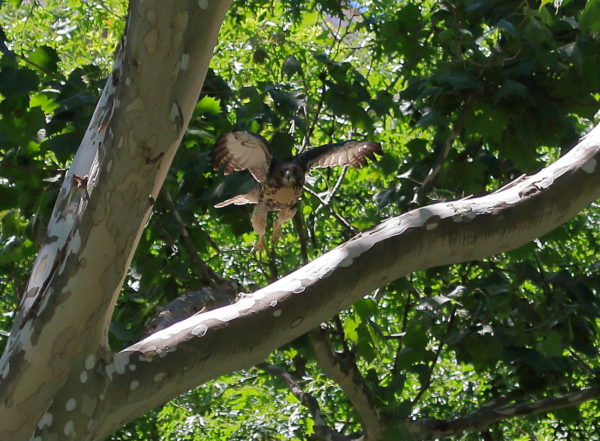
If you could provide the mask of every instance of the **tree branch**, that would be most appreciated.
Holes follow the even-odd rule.
[[[292,377],[290,373],[276,366],[269,363],[264,362],[257,365],[257,367],[280,378],[286,385],[292,393],[300,402],[304,406],[308,409],[315,423],[315,435],[317,440],[330,441],[358,441],[358,439],[347,436],[327,426],[319,405],[316,399],[311,395],[303,391],[296,381]]]
[[[529,403],[521,403],[509,406],[481,409],[466,416],[452,420],[442,420],[428,419],[412,421],[407,424],[409,431],[416,435],[432,438],[458,434],[468,430],[484,431],[490,425],[499,421],[520,416],[533,415],[576,405],[600,397],[600,385],[554,397],[547,398]]]
[[[600,125],[567,154],[548,167],[508,188],[483,197],[436,204],[420,208],[383,222],[376,227],[357,236],[290,274],[231,305],[193,316],[152,335],[117,354],[110,364],[112,370],[123,373],[114,377],[105,393],[111,403],[119,403],[119,418],[122,423],[204,382],[235,370],[251,367],[264,360],[272,350],[306,333],[374,289],[416,270],[472,260],[516,248],[564,223],[600,195]],[[108,434],[115,423],[108,416],[100,433]],[[131,384],[144,386],[131,389]]]
[[[416,207],[421,205],[423,198],[429,191],[433,185],[443,166],[457,137],[458,137],[464,126],[467,116],[472,108],[471,103],[474,95],[470,95],[464,105],[456,122],[451,132],[447,137],[442,145],[442,149],[432,167],[422,183],[415,193],[411,202],[411,206]]]
[[[47,242],[41,247],[13,324],[10,337],[0,363],[0,439],[21,440],[72,434],[82,441],[90,436],[89,417],[104,418],[97,397],[107,373],[94,370],[113,359],[108,350],[108,327],[113,310],[141,234],[196,104],[208,67],[219,29],[231,1],[210,2],[184,1],[173,3],[154,0],[131,2],[126,31],[116,55],[112,73],[108,79],[93,116],[59,193],[48,227]],[[84,386],[88,415],[78,412],[74,415],[65,410],[65,401],[74,396],[73,385]],[[45,411],[53,417],[38,425]],[[86,383],[79,378],[82,370],[86,372]],[[117,427],[112,419],[112,426],[106,436]],[[102,409],[111,414],[110,405]]]
[[[368,440],[374,441],[383,439],[384,425],[376,403],[376,399],[365,383],[353,359],[344,358],[333,352],[328,338],[327,331],[321,328],[316,328],[308,334],[319,364],[326,376],[336,382],[344,392],[352,404],[362,420]]]
[[[201,257],[187,230],[185,223],[181,217],[176,205],[167,189],[163,187],[160,193],[164,200],[169,210],[173,216],[180,230],[183,243],[190,253],[192,259],[196,264],[197,269],[203,277],[205,283],[215,286],[215,284],[223,282],[223,279],[216,273],[210,267]]]

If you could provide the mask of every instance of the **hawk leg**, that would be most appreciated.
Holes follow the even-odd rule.
[[[272,241],[276,246],[281,235],[281,227],[283,223],[290,219],[295,215],[296,211],[296,207],[291,208],[282,208],[279,212],[278,219],[274,222],[273,227]]]
[[[257,241],[252,250],[252,252],[257,252],[266,251],[266,247],[264,238],[266,229],[267,217],[268,212],[267,208],[265,204],[259,202],[254,209],[252,215],[252,225],[254,230],[259,236]]]

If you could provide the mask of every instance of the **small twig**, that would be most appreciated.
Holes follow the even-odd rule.
[[[418,206],[422,203],[422,200],[434,184],[435,180],[442,169],[443,165],[447,158],[455,141],[458,137],[464,126],[468,114],[471,110],[471,105],[474,95],[470,95],[467,99],[455,124],[452,131],[448,136],[443,144],[442,149],[430,171],[423,181],[422,185],[418,188],[411,202],[411,205]]]
[[[321,91],[318,103],[315,111],[313,115],[312,120],[308,118],[308,112],[305,113],[306,117],[306,133],[299,151],[298,150],[298,154],[302,153],[310,144],[310,139],[314,130],[314,128],[322,110],[324,103],[324,97],[326,88],[325,81],[321,78],[322,84]]]
[[[188,249],[197,268],[207,283],[214,286],[218,283],[222,283],[223,279],[215,272],[210,267],[201,257],[187,230],[186,226],[180,215],[175,203],[167,189],[163,186],[160,193],[164,200],[169,210],[172,214],[180,230],[184,246]]]
[[[348,166],[344,166],[336,183],[331,191],[327,196],[325,199],[325,205],[329,205],[332,199],[335,195],[339,189],[345,177],[347,170],[348,170]]]
[[[305,184],[305,190],[319,201],[321,205],[325,206],[332,215],[352,234],[356,234],[357,230],[351,226],[347,220],[346,220],[334,210],[332,206],[327,204],[315,191],[309,188]]]
[[[292,393],[300,402],[304,406],[308,409],[315,423],[314,429],[316,437],[320,440],[343,441],[359,441],[355,438],[344,435],[326,425],[325,420],[317,400],[311,395],[305,392],[294,379],[290,373],[279,367],[269,363],[264,362],[257,365],[256,367],[268,373],[275,375],[283,381]]]
[[[576,359],[578,363],[582,365],[591,375],[597,377],[599,381],[600,379],[600,373],[596,371],[584,360],[574,351],[570,348],[568,348],[568,350],[572,357]]]

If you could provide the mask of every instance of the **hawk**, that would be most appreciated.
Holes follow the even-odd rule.
[[[352,140],[315,147],[297,155],[290,162],[282,162],[273,157],[267,140],[260,135],[243,131],[225,133],[216,142],[211,154],[211,162],[215,170],[223,168],[225,174],[246,169],[250,172],[259,185],[247,193],[238,195],[214,205],[219,208],[229,205],[257,204],[252,215],[252,227],[259,237],[252,251],[266,251],[265,238],[268,211],[279,211],[278,217],[273,225],[272,241],[276,246],[281,234],[281,225],[295,215],[297,204],[302,194],[306,173],[313,168],[332,167],[338,165],[359,168],[367,164],[367,158],[375,159],[375,154],[382,154],[381,144],[374,142]]]

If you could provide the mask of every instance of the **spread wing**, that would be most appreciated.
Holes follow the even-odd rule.
[[[348,141],[324,145],[310,149],[294,158],[294,162],[302,166],[306,170],[314,168],[332,167],[338,165],[344,166],[349,165],[358,168],[365,166],[368,158],[375,159],[375,154],[382,154],[382,149],[380,144],[375,142],[350,140]]]
[[[223,168],[225,175],[235,171],[248,169],[258,183],[264,181],[267,176],[272,156],[269,150],[267,141],[259,135],[242,131],[236,131],[224,134],[217,140],[211,154],[211,163],[215,169]]]

